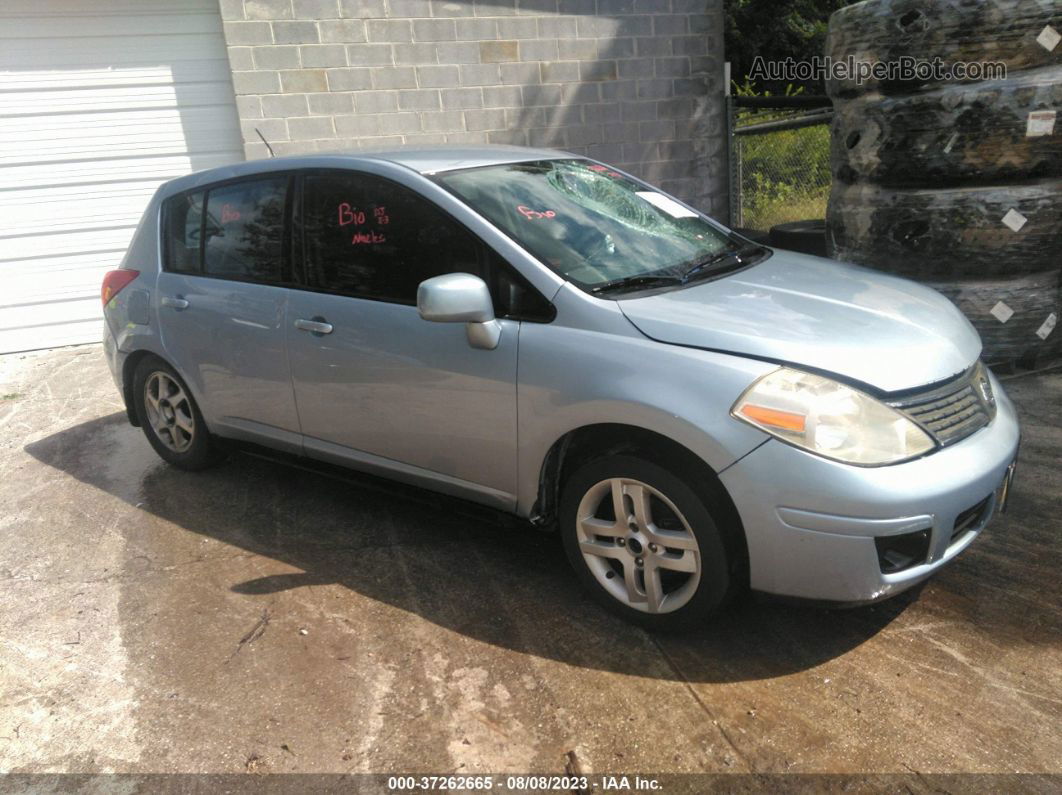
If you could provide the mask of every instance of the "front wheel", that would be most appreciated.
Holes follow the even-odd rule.
[[[161,359],[150,357],[139,362],[134,374],[134,393],[138,418],[146,437],[159,456],[174,466],[188,470],[201,470],[218,462],[223,455],[207,428],[200,411],[187,387],[177,373]]]
[[[573,473],[564,485],[559,515],[564,544],[570,562],[587,589],[610,610],[649,629],[671,630],[694,626],[707,620],[726,601],[732,581],[726,547],[707,503],[689,483],[654,463],[628,455],[612,455],[586,463]]]

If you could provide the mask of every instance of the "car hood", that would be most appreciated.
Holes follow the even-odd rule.
[[[980,354],[981,342],[974,328],[952,303],[932,289],[882,273],[811,256],[778,250],[767,260],[735,274],[682,289],[618,302],[623,313],[644,335],[661,342],[733,353],[834,373],[888,392],[903,390],[946,379],[968,368]]]

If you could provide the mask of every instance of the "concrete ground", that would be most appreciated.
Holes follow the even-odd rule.
[[[1062,481],[1060,477],[1062,373],[1027,376],[1007,382],[1024,418],[1024,444],[1011,511],[920,592],[873,607],[841,612],[753,603],[693,634],[656,638],[606,615],[579,591],[556,538],[453,516],[442,503],[424,505],[240,455],[208,473],[188,474],[161,464],[138,429],[128,426],[98,346],[0,357],[0,770],[4,772],[563,771],[570,750],[590,772],[835,772],[1062,772]]]

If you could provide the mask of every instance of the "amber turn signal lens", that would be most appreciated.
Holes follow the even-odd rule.
[[[760,424],[800,433],[804,432],[806,419],[804,415],[750,404],[746,404],[740,408],[739,412],[749,419]]]

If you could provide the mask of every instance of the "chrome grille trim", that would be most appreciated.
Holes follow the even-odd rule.
[[[909,395],[886,403],[905,415],[925,430],[943,447],[959,442],[990,423],[994,413],[994,400],[988,399],[982,394],[979,384],[981,366],[979,363],[960,376],[945,384],[926,391]]]

